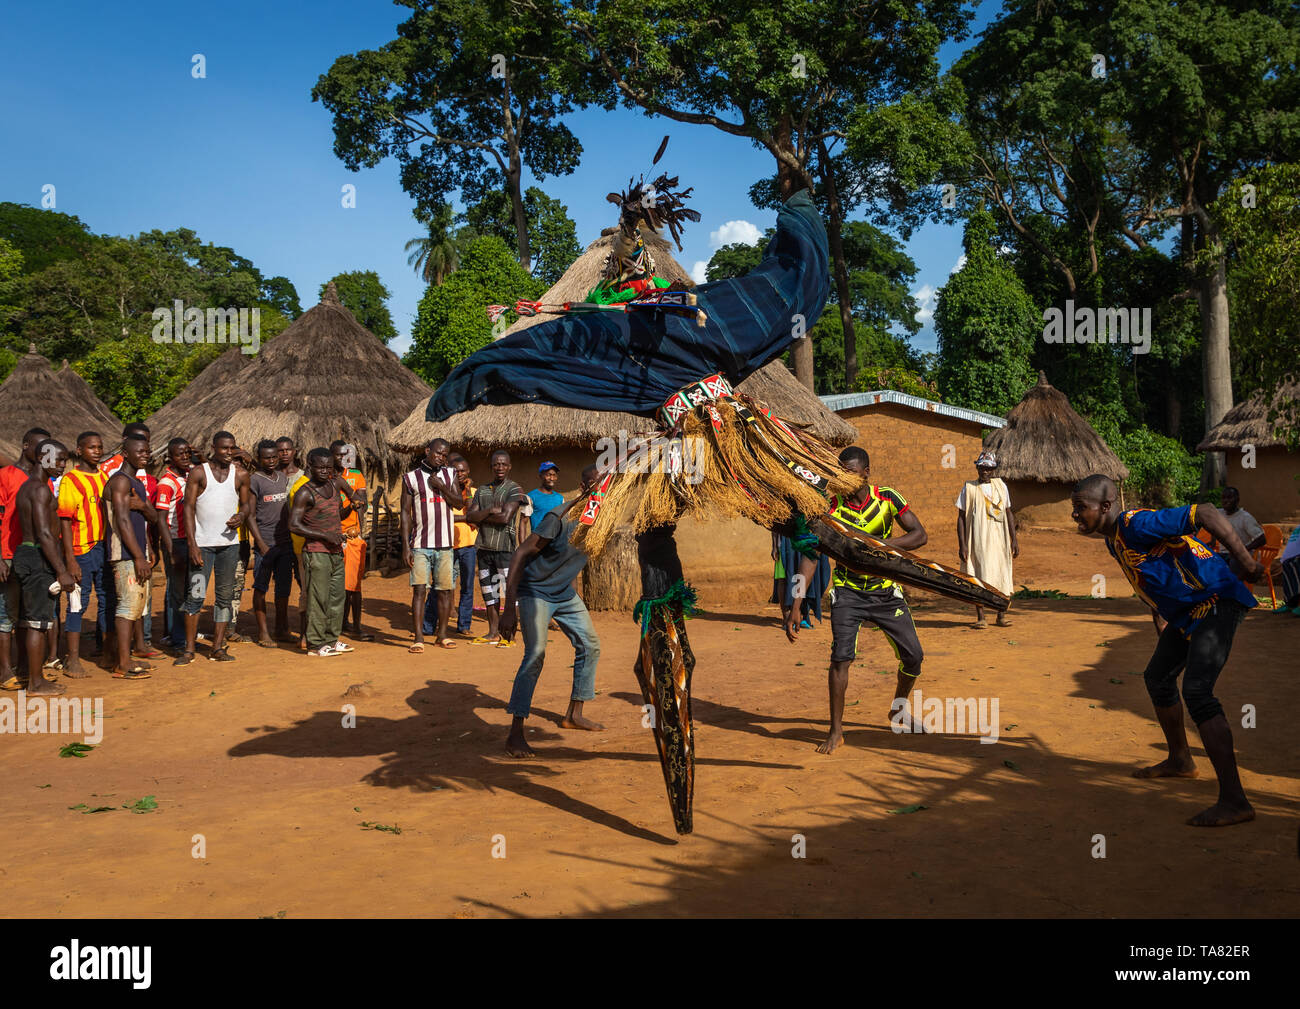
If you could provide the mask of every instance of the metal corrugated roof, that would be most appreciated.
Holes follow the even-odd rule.
[[[1003,428],[1007,421],[1002,417],[971,409],[929,400],[892,390],[877,390],[857,393],[827,395],[820,397],[826,407],[835,412],[861,407],[885,404],[897,404],[932,413],[944,415],[993,428]]]

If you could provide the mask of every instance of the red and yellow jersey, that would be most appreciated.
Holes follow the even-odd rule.
[[[109,478],[101,471],[90,472],[71,468],[65,472],[60,480],[57,498],[59,518],[71,520],[73,552],[77,557],[87,552],[103,539],[105,533],[103,499],[105,488]]]

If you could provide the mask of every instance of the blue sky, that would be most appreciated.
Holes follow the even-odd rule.
[[[333,154],[330,116],[309,92],[337,56],[385,44],[409,11],[382,0],[269,4],[235,0],[215,6],[146,2],[126,4],[60,3],[9,6],[0,43],[0,131],[6,149],[0,160],[0,199],[39,206],[45,184],[56,186],[57,210],[76,215],[96,233],[125,234],[189,226],[206,242],[232,247],[269,276],[283,274],[295,284],[304,308],[315,304],[320,283],[342,270],[375,269],[393,294],[389,305],[401,337],[392,346],[403,352],[423,286],[406,262],[403,244],[420,232],[392,162],[361,173],[348,172]],[[688,269],[706,262],[718,245],[764,232],[775,214],[756,210],[746,197],[750,183],[773,172],[770,154],[716,130],[650,119],[636,112],[588,110],[566,119],[586,150],[576,173],[538,183],[568,206],[583,246],[614,220],[602,195],[643,170],[663,133],[673,136],[663,166],[696,188],[692,204],[704,218],[686,230],[679,259]],[[923,300],[942,284],[960,257],[960,230],[931,224],[906,244],[919,269],[915,289]],[[341,207],[341,187],[356,185],[356,209]],[[206,79],[191,77],[193,54],[206,57]],[[914,342],[923,351],[935,347],[930,325]],[[977,13],[976,32],[995,11],[987,1]],[[969,43],[944,47],[945,66]]]

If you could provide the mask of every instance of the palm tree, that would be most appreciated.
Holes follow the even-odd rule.
[[[408,263],[427,284],[440,285],[447,276],[459,266],[459,245],[448,230],[453,221],[451,205],[443,203],[435,214],[426,219],[418,218],[428,229],[428,235],[412,239],[406,243],[404,249],[408,254]]]

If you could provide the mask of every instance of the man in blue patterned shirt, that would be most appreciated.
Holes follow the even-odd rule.
[[[1236,764],[1230,727],[1213,687],[1228,657],[1236,627],[1257,601],[1228,563],[1194,537],[1197,529],[1207,529],[1222,544],[1245,578],[1254,581],[1263,575],[1263,566],[1253,559],[1227,519],[1210,504],[1158,510],[1140,509],[1121,511],[1115,484],[1103,475],[1092,475],[1077,483],[1072,496],[1072,517],[1082,535],[1101,534],[1136,593],[1152,610],[1160,637],[1143,676],[1168,745],[1169,756],[1161,763],[1132,772],[1138,778],[1197,777],[1197,772],[1189,750],[1176,678],[1183,672],[1182,695],[1219,780],[1218,802],[1186,822],[1198,826],[1224,826],[1253,820],[1255,813],[1243,791]]]

